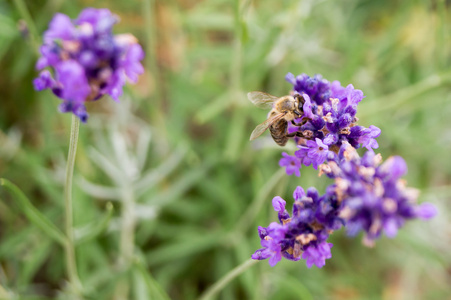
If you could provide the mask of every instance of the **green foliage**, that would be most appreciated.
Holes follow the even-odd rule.
[[[343,85],[352,84],[366,95],[357,114],[363,126],[376,125],[383,130],[378,140],[383,157],[402,155],[409,166],[408,184],[421,189],[420,201],[434,202],[441,212],[433,221],[408,223],[395,240],[381,239],[373,250],[337,231],[332,237],[332,257],[323,269],[307,269],[304,263],[283,261],[273,268],[261,261],[222,287],[215,299],[446,299],[451,297],[449,268],[451,264],[450,246],[451,136],[449,117],[451,113],[450,81],[450,7],[446,1],[337,1],[293,0],[273,1],[225,0],[67,1],[14,1],[0,2],[0,88],[2,92],[2,107],[0,111],[0,173],[2,178],[0,192],[0,299],[72,299],[66,276],[63,243],[63,191],[65,162],[70,128],[70,116],[57,113],[58,100],[48,92],[35,93],[30,82],[35,77],[36,47],[53,14],[58,11],[74,17],[86,6],[107,7],[122,18],[116,32],[130,32],[137,36],[146,51],[146,72],[136,86],[128,86],[121,104],[105,99],[88,104],[90,123],[81,126],[75,168],[73,192],[77,264],[85,299],[114,299],[124,284],[128,286],[127,299],[197,299],[226,274],[247,260],[259,246],[257,227],[277,220],[270,201],[277,194],[290,201],[295,185],[325,187],[327,179],[320,180],[312,168],[303,168],[301,178],[286,177],[277,164],[282,151],[293,152],[294,144],[280,149],[267,134],[250,143],[248,138],[254,127],[265,119],[267,112],[254,107],[246,99],[246,91],[259,90],[276,95],[286,95],[291,86],[283,80],[286,73],[320,73],[329,80],[339,80]],[[131,216],[136,223],[133,262],[124,270],[118,260],[125,198],[131,195],[135,201]],[[28,23],[28,33],[24,35],[17,30],[20,19]]]

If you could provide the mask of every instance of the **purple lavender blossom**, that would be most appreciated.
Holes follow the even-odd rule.
[[[63,14],[57,13],[51,21],[48,29],[44,34],[44,43],[40,49],[41,55],[35,67],[42,71],[33,83],[36,90],[51,89],[53,93],[63,101],[59,108],[60,112],[71,112],[80,118],[84,123],[88,117],[86,111],[85,102],[100,99],[103,95],[108,94],[116,101],[122,94],[122,89],[127,79],[133,83],[137,82],[138,76],[145,71],[140,62],[144,56],[144,52],[134,36],[129,34],[113,35],[112,30],[113,25],[118,22],[118,17],[106,9],[87,8],[81,12],[76,21]],[[49,70],[41,70],[48,67],[53,73],[53,77]]]
[[[318,75],[310,77],[304,73],[295,77],[292,73],[287,73],[286,80],[293,85],[293,93],[297,93],[303,96],[304,101],[302,118],[295,122],[300,125],[289,127],[289,133],[294,135],[294,139],[298,145],[299,149],[294,154],[290,160],[289,155],[284,155],[280,162],[285,164],[289,161],[295,161],[294,157],[300,159],[302,165],[309,166],[311,163],[315,169],[326,160],[327,153],[330,151],[337,153],[343,143],[346,142],[357,148],[361,146],[370,149],[378,148],[378,144],[375,139],[380,135],[380,129],[372,125],[368,128],[356,125],[358,120],[356,116],[358,103],[364,98],[363,92],[356,89],[351,85],[343,88],[338,80],[331,83]],[[293,164],[288,172],[291,174],[295,173]]]
[[[259,235],[261,239],[262,248],[256,251],[252,256],[253,259],[261,260],[269,258],[269,263],[272,267],[283,257],[290,260],[296,261],[302,259],[306,260],[307,265],[309,268],[314,264],[320,268],[325,265],[325,260],[331,258],[331,254],[330,249],[333,245],[325,241],[334,230],[341,228],[343,221],[339,216],[341,208],[340,204],[332,189],[322,196],[320,196],[315,188],[309,188],[306,194],[303,188],[298,186],[294,191],[293,196],[295,200],[292,211],[292,217],[285,209],[286,202],[282,198],[278,196],[273,199],[273,206],[278,215],[280,224],[276,223],[271,223],[267,228],[263,227],[259,227]]]
[[[284,152],[282,153],[283,157],[283,158],[280,159],[279,164],[281,167],[285,167],[287,175],[291,175],[294,174],[298,177],[300,177],[301,160],[294,156],[291,156]]]
[[[326,164],[321,166],[321,172],[327,174],[328,177],[335,179],[335,183],[328,188],[333,191],[343,208],[340,213],[340,217],[345,218],[348,235],[354,236],[361,231],[365,231],[364,243],[368,246],[373,246],[375,241],[384,232],[387,237],[392,238],[396,236],[398,229],[402,227],[406,220],[417,218],[428,219],[433,217],[437,212],[436,208],[432,204],[426,203],[415,205],[419,192],[415,189],[407,187],[405,180],[400,178],[407,172],[407,165],[400,156],[391,157],[381,164],[382,160],[380,154],[376,155],[373,151],[367,151],[361,158],[350,144],[343,144],[338,156],[329,160]]]
[[[326,160],[327,154],[329,153],[328,146],[321,140],[317,138],[314,142],[309,140],[306,142],[306,146],[299,146],[300,150],[295,153],[297,153],[296,157],[300,158],[301,161],[306,160],[306,164],[308,165],[312,164],[315,169]]]
[[[317,266],[318,268],[322,268],[325,264],[325,260],[330,258],[332,257],[330,249],[332,248],[333,244],[331,243],[323,242],[323,243],[307,248],[307,249],[302,255],[302,259],[306,260],[306,264],[308,268],[312,268],[313,264]]]

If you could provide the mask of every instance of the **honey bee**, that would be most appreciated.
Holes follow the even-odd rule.
[[[254,91],[248,93],[248,99],[256,106],[260,108],[272,108],[268,115],[267,120],[257,126],[252,133],[249,140],[254,140],[267,130],[269,128],[272,137],[277,144],[281,146],[285,145],[290,137],[294,136],[296,134],[288,134],[287,130],[289,121],[296,125],[294,122],[295,119],[301,117],[303,114],[303,105],[305,101],[303,97],[299,94],[283,96],[284,97],[278,97],[262,92]]]

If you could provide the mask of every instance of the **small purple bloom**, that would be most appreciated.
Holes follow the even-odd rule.
[[[303,188],[301,186],[297,186],[293,194],[293,198],[296,200],[300,200],[305,196],[305,192]]]
[[[378,144],[376,140],[375,139],[380,136],[381,130],[377,127],[373,125],[372,124],[369,128],[362,130],[362,134],[358,139],[357,141],[362,144],[362,146],[368,149],[369,150],[378,148]]]
[[[53,40],[58,39],[65,40],[69,40],[73,39],[76,31],[74,26],[70,18],[66,15],[60,13],[56,13],[49,25],[49,29],[44,33],[44,39],[46,43],[51,43]]]
[[[287,175],[290,175],[295,174],[298,178],[300,175],[301,161],[295,156],[291,156],[284,152],[282,154],[284,157],[280,159],[279,164],[281,167],[285,167]]]
[[[309,188],[306,194],[302,187],[298,186],[293,193],[295,200],[292,211],[292,217],[285,209],[286,202],[282,198],[277,196],[273,200],[273,207],[278,213],[280,224],[272,222],[267,228],[261,227],[257,228],[261,240],[261,244],[264,248],[257,250],[251,258],[261,260],[270,258],[269,262],[271,266],[275,265],[280,260],[282,256],[290,260],[296,261],[302,258],[307,260],[307,266],[310,267],[314,264],[319,267],[325,266],[325,259],[331,258],[330,248],[333,244],[325,243],[331,232],[338,229],[342,226],[343,222],[339,215],[341,208],[335,196],[330,191],[321,196],[315,188]]]
[[[125,73],[132,83],[136,83],[138,79],[138,75],[142,74],[144,71],[143,67],[140,62],[144,57],[144,52],[139,44],[132,44],[128,49],[125,55],[123,60],[121,61],[121,65],[124,69]]]
[[[317,169],[319,165],[323,163],[328,155],[329,151],[328,152],[329,147],[325,144],[324,144],[322,140],[316,137],[315,141],[308,140],[305,146],[299,146],[299,150],[295,151],[295,157],[300,158],[303,163],[308,166],[308,165],[312,164],[315,169]]]
[[[436,215],[436,207],[430,204],[415,205],[419,193],[414,189],[406,187],[405,182],[401,178],[407,171],[407,167],[403,159],[399,156],[391,157],[381,164],[382,160],[380,155],[376,155],[373,151],[367,151],[361,158],[350,144],[343,144],[338,156],[329,160],[326,166],[322,167],[322,171],[335,180],[335,183],[327,189],[333,191],[344,208],[340,215],[344,220],[349,235],[354,235],[361,231],[365,232],[365,243],[370,246],[384,232],[388,237],[392,238],[396,236],[398,229],[402,227],[405,221],[416,218],[428,219]]]
[[[364,98],[363,92],[357,89],[351,84],[345,87],[341,86],[340,82],[336,81],[331,83],[318,74],[311,77],[305,74],[295,76],[291,73],[288,73],[285,78],[289,83],[293,85],[293,92],[302,96],[304,100],[302,117],[296,120],[294,125],[289,125],[288,131],[293,137],[300,150],[296,151],[295,156],[301,160],[301,164],[307,166],[311,164],[316,168],[324,162],[324,158],[330,150],[338,155],[338,151],[343,143],[348,143],[356,148],[361,146],[369,149],[373,149],[379,147],[376,139],[381,133],[379,128],[372,125],[368,128],[357,125],[358,118],[356,116],[358,103]],[[294,170],[286,171],[291,173],[289,174],[294,174]],[[326,147],[321,145],[326,145],[328,149],[323,151]],[[289,163],[285,161],[284,166]]]
[[[311,246],[306,249],[302,255],[302,259],[306,260],[306,264],[308,268],[311,268],[315,264],[318,268],[322,268],[325,264],[325,260],[330,258],[332,257],[330,249],[332,248],[333,244],[331,243],[324,242],[315,246]]]
[[[307,145],[310,149],[309,148],[308,155],[311,160],[312,160],[312,164],[315,169],[317,169],[319,165],[323,163],[325,160],[327,156],[328,152],[328,146],[323,143],[320,139],[316,138],[315,142],[311,141],[307,141]]]
[[[436,206],[430,203],[422,203],[422,204],[415,208],[415,213],[417,217],[423,219],[423,220],[427,220],[437,215],[438,212]]]
[[[273,198],[272,203],[275,211],[278,212],[283,212],[285,209],[286,201],[281,198],[280,196],[277,196]]]
[[[55,69],[57,76],[56,80],[60,86],[61,91],[61,98],[76,102],[83,103],[91,91],[87,78],[84,76],[85,72],[84,68],[80,64],[74,60],[66,60],[56,65]]]
[[[38,91],[40,91],[49,88],[53,88],[55,84],[55,82],[52,77],[52,76],[48,70],[43,70],[45,71],[41,72],[39,76],[33,80],[33,84],[35,89]]]
[[[314,117],[312,110],[312,104],[310,98],[307,94],[303,93],[302,96],[304,100],[305,101],[303,105],[303,109],[304,117],[311,119]]]
[[[103,95],[108,94],[116,101],[122,94],[122,90],[127,78],[133,83],[137,82],[138,76],[145,71],[140,62],[144,58],[144,53],[136,38],[129,34],[113,35],[112,30],[114,24],[118,22],[118,17],[106,9],[87,8],[81,12],[78,18],[74,21],[67,16],[60,13],[56,14],[49,24],[49,28],[44,34],[44,43],[40,48],[41,55],[35,67],[39,70],[49,67],[53,74],[48,70],[43,70],[33,82],[35,89],[39,91],[47,88],[52,89],[53,93],[62,100],[59,110],[63,112],[71,112],[85,122],[88,116],[85,105],[86,102],[100,99]]]
[[[294,85],[296,83],[296,79],[294,75],[292,73],[288,73],[285,77],[286,81]]]

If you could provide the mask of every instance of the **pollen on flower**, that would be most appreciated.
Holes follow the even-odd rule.
[[[251,258],[261,260],[269,258],[269,265],[274,266],[282,257],[295,261],[304,259],[308,268],[315,265],[319,268],[323,267],[327,259],[331,258],[331,244],[326,241],[334,231],[344,227],[349,237],[363,232],[362,244],[373,248],[377,239],[384,235],[393,239],[406,221],[418,218],[427,220],[437,215],[437,208],[431,203],[416,204],[419,194],[418,190],[407,186],[407,182],[401,177],[407,173],[407,166],[404,160],[398,156],[390,157],[383,163],[381,154],[375,154],[373,150],[378,147],[376,139],[380,134],[380,129],[372,125],[368,128],[357,125],[356,109],[358,104],[363,98],[363,93],[349,84],[345,89],[337,81],[330,83],[318,75],[311,77],[303,74],[296,77],[290,72],[285,79],[293,85],[293,94],[297,93],[304,98],[303,115],[290,125],[289,130],[297,144],[297,149],[293,156],[284,152],[279,164],[286,169],[286,173],[300,175],[299,169],[304,165],[319,169],[319,176],[324,175],[334,180],[321,196],[313,186],[306,191],[299,185],[293,193],[294,201],[291,214],[286,210],[286,201],[278,196],[273,198],[272,204],[278,215],[279,223],[271,223],[267,228],[259,226],[258,230],[262,247],[253,254]],[[362,157],[357,151],[360,146],[367,149]]]
[[[342,144],[347,143],[351,145],[355,148],[362,147],[369,149],[373,149],[378,147],[376,139],[380,134],[380,129],[373,125],[368,128],[357,125],[358,118],[356,116],[358,103],[364,98],[363,92],[356,89],[351,85],[343,88],[338,81],[330,82],[324,79],[320,75],[310,76],[303,74],[295,76],[289,72],[285,77],[287,81],[293,85],[292,94],[298,94],[302,96],[305,101],[303,108],[303,115],[294,126],[289,126],[289,133],[299,147],[304,148],[295,152],[295,156],[301,160],[287,169],[287,173],[299,175],[294,169],[298,164],[308,166],[313,163],[314,168],[326,161],[325,155],[318,155],[318,150],[326,149],[331,152],[337,154]],[[313,148],[311,152],[307,148]]]
[[[270,253],[280,253],[281,257],[296,261],[302,258],[307,260],[307,265],[309,268],[313,264],[319,267],[324,266],[325,260],[331,257],[330,251],[330,247],[324,248],[324,243],[332,232],[338,229],[342,226],[343,222],[339,215],[341,207],[334,195],[329,193],[320,196],[315,188],[309,188],[306,194],[301,187],[297,187],[293,194],[295,200],[293,205],[291,217],[285,209],[285,201],[279,197],[273,198],[273,204],[274,208],[278,213],[280,224],[275,223],[271,223],[267,228],[259,227],[259,234],[263,248],[256,251],[252,257],[255,259],[265,259],[271,257]],[[268,255],[260,255],[260,253],[268,253]],[[314,260],[318,263],[309,264]],[[265,231],[265,235],[260,234]]]
[[[420,218],[419,207],[416,203],[418,196],[418,190],[406,187],[406,182],[399,177],[406,173],[407,167],[403,159],[399,157],[391,157],[381,164],[381,156],[376,154],[372,151],[367,151],[361,158],[353,147],[348,144],[342,146],[339,156],[335,158],[331,158],[328,164],[330,168],[322,168],[323,173],[336,181],[332,186],[337,197],[343,206],[340,216],[344,219],[349,234],[354,235],[361,231],[365,232],[364,245],[373,245],[375,240],[379,238],[383,232],[389,237],[395,237],[399,228],[403,225],[405,220]]]

